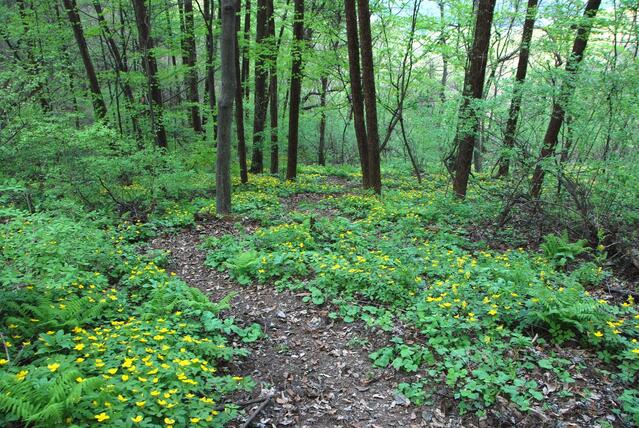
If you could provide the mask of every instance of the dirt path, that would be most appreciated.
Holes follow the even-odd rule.
[[[242,286],[229,279],[227,274],[206,268],[204,264],[206,254],[196,248],[204,237],[237,232],[231,223],[212,221],[174,235],[161,236],[152,241],[152,248],[170,250],[171,269],[189,284],[202,290],[216,301],[230,293],[238,293],[226,315],[235,317],[240,324],[260,323],[268,336],[249,345],[241,344],[250,350],[250,355],[232,368],[232,372],[253,378],[257,385],[254,391],[233,397],[238,403],[269,394],[274,394],[267,406],[253,420],[253,426],[264,427],[280,426],[323,427],[462,427],[462,421],[453,415],[446,416],[440,408],[418,407],[412,406],[394,392],[399,378],[398,372],[373,368],[367,355],[374,349],[376,338],[363,324],[335,322],[328,317],[327,309],[302,302],[302,296],[286,291],[279,293],[272,287],[256,285]],[[237,422],[239,426],[260,404],[245,407],[245,415]],[[254,225],[244,225],[251,232]]]

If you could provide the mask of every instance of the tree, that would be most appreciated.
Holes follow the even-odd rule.
[[[206,89],[209,106],[209,109],[213,118],[213,131],[214,139],[217,139],[217,118],[215,113],[216,107],[215,74],[215,64],[214,64],[217,52],[217,40],[214,36],[213,27],[213,23],[215,19],[215,1],[211,0],[203,0],[203,12],[206,29],[206,51],[207,55],[206,64]]]
[[[278,125],[278,88],[277,61],[279,45],[275,35],[275,20],[273,0],[267,0],[268,8],[268,31],[269,43],[271,50],[271,54],[269,60],[270,65],[269,70],[269,98],[270,134],[271,140],[270,143],[270,174],[277,174],[279,169]]]
[[[151,123],[155,133],[156,144],[162,148],[167,148],[167,137],[163,122],[163,104],[162,93],[159,84],[157,62],[153,51],[154,45],[153,39],[150,35],[150,20],[144,0],[132,0],[138,31],[138,39],[139,47],[142,53],[143,65],[147,79],[149,96],[149,110],[151,118]]]
[[[370,13],[368,0],[357,0],[358,8],[358,16],[360,43],[360,50],[362,69],[362,84],[365,110],[366,124],[369,183],[377,194],[381,194],[381,180],[378,130],[374,68],[370,22]]]
[[[225,215],[231,212],[231,180],[230,163],[233,108],[233,100],[235,96],[236,70],[236,50],[235,46],[237,35],[235,22],[236,18],[235,0],[221,0],[221,89],[218,104],[218,121],[219,119],[216,167],[216,209],[218,214]]]
[[[134,110],[135,102],[133,90],[126,76],[128,72],[128,65],[124,60],[113,34],[106,21],[102,7],[99,0],[93,0],[93,4],[98,18],[99,25],[112,57],[117,78],[122,88],[125,98],[126,106],[131,116],[132,127],[139,144],[141,144],[142,137],[140,131],[136,113]]]
[[[557,145],[559,133],[565,118],[565,108],[573,93],[575,88],[575,76],[577,73],[579,64],[582,60],[594,19],[601,4],[601,0],[588,0],[584,13],[584,19],[579,23],[571,54],[567,61],[565,70],[566,74],[561,86],[559,95],[553,104],[551,116],[544,138],[543,144],[537,165],[534,170],[530,194],[535,199],[540,197],[545,174],[542,162],[554,154]]]
[[[304,0],[294,0],[293,34],[294,38],[291,53],[292,61],[291,72],[290,93],[288,151],[286,180],[295,180],[297,171],[297,166],[299,127],[299,115],[301,95],[302,69],[302,52],[304,33]]]
[[[77,43],[87,76],[91,93],[91,98],[95,116],[97,120],[104,120],[107,113],[107,108],[102,96],[96,72],[92,61],[90,55],[84,34],[80,18],[75,0],[64,0],[64,5]]]
[[[459,123],[455,140],[457,147],[457,154],[455,164],[455,174],[453,182],[453,190],[458,197],[462,198],[466,196],[467,186],[471,168],[473,153],[479,128],[478,101],[482,99],[485,75],[493,16],[495,4],[495,0],[479,0],[477,8],[474,34],[472,47],[469,56],[469,65],[465,74],[465,84],[463,90],[463,97],[458,116]]]
[[[364,106],[360,66],[359,51],[359,40],[357,26],[357,14],[355,6],[355,0],[345,0],[344,6],[347,36],[349,70],[353,119],[362,174],[362,183],[364,188],[370,187],[366,128],[364,116]]]
[[[187,75],[188,97],[190,102],[191,122],[192,127],[195,132],[199,133],[203,132],[199,109],[198,76],[196,67],[197,61],[197,53],[194,32],[194,26],[193,5],[192,0],[183,0],[184,30],[183,36],[185,52],[183,57],[186,61],[187,71]]]
[[[325,148],[326,114],[326,97],[328,86],[328,78],[323,74],[320,79],[321,88],[320,97],[320,109],[321,107],[320,115],[319,134],[318,157],[318,164],[324,166],[326,161],[325,158]]]
[[[529,61],[530,45],[532,38],[537,10],[538,0],[529,0],[527,5],[526,14],[526,18],[524,23],[514,87],[508,118],[504,135],[504,149],[511,150],[515,144],[515,138],[522,97],[522,87],[526,77]],[[499,168],[497,173],[497,177],[502,177],[508,174],[509,170],[509,155],[503,155],[499,161]]]
[[[248,175],[246,147],[244,128],[243,89],[243,85],[240,64],[241,56],[239,47],[240,19],[238,15],[235,22],[235,32],[236,36],[234,40],[235,54],[235,105],[236,128],[238,149],[238,154],[240,169],[240,175],[241,183],[248,183]],[[241,7],[241,0],[236,0],[236,8],[239,15]]]
[[[265,62],[269,55],[266,48],[265,38],[267,37],[267,28],[268,14],[267,0],[258,0],[257,5],[256,36],[256,41],[257,49],[254,68],[255,72],[255,92],[254,97],[255,105],[254,110],[253,133],[253,145],[251,165],[251,173],[263,173],[263,151],[264,131],[268,102],[268,94],[266,90],[266,82],[268,75],[268,66]]]

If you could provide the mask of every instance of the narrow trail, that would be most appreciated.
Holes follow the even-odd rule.
[[[303,302],[303,293],[295,294],[289,291],[277,292],[273,286],[253,284],[242,286],[230,279],[226,273],[207,268],[204,264],[206,253],[196,248],[205,237],[238,232],[231,222],[211,221],[173,235],[160,236],[152,241],[151,248],[170,251],[171,269],[192,286],[199,288],[215,302],[232,292],[237,295],[224,315],[234,317],[241,324],[259,323],[267,336],[253,343],[239,345],[250,350],[250,355],[231,366],[232,373],[252,377],[257,385],[252,392],[239,394],[233,397],[235,402],[243,402],[270,394],[274,396],[252,421],[252,426],[264,427],[279,426],[324,427],[448,427],[472,426],[452,414],[447,416],[441,407],[412,406],[393,391],[402,376],[395,371],[373,368],[368,355],[380,339],[361,323],[345,323],[328,318],[328,309]],[[245,415],[236,423],[240,424],[259,407],[260,402],[244,407]],[[257,226],[249,224],[242,226],[251,233]]]

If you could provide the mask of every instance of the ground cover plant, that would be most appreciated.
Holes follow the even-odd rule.
[[[473,411],[481,414],[502,395],[526,411],[547,399],[536,378],[550,376],[565,385],[554,394],[569,395],[574,375],[586,367],[569,367],[571,362],[553,353],[554,345],[573,346],[591,350],[620,386],[628,422],[637,417],[633,398],[639,365],[639,313],[631,294],[622,302],[610,302],[592,295],[611,272],[604,270],[605,251],[603,246],[590,252],[590,257],[576,262],[575,258],[586,251],[582,242],[570,242],[567,236],[548,235],[538,252],[516,248],[495,251],[483,243],[470,240],[467,232],[482,206],[481,198],[463,204],[439,190],[436,176],[425,186],[409,185],[399,177],[380,199],[363,192],[329,195],[307,208],[266,224],[241,239],[231,235],[206,240],[209,266],[228,271],[238,282],[248,284],[253,281],[308,291],[307,300],[317,305],[332,304],[332,316],[347,322],[362,320],[372,328],[391,332],[389,343],[370,354],[374,366],[391,367],[414,374],[414,381],[397,386],[411,401],[422,405],[433,393],[427,385],[444,383],[451,388],[462,412]],[[398,324],[406,328],[403,335],[395,334]],[[265,195],[272,191],[267,184],[260,189]],[[330,210],[331,216],[321,216],[322,210]],[[270,218],[266,209],[262,218]]]
[[[246,351],[232,342],[257,340],[261,332],[258,326],[239,327],[230,319],[220,318],[220,311],[228,307],[228,299],[215,303],[162,268],[166,260],[161,254],[140,255],[136,244],[145,226],[127,223],[105,229],[91,220],[80,221],[57,215],[33,214],[5,205],[1,210],[2,287],[0,291],[2,323],[0,330],[4,353],[0,359],[0,422],[6,427],[20,421],[33,426],[84,425],[132,426],[221,425],[237,416],[237,407],[225,403],[225,397],[234,391],[253,387],[251,380],[233,375],[224,368],[229,360],[246,357]]]

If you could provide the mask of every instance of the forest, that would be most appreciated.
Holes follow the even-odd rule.
[[[0,5],[0,425],[10,428],[71,426],[154,427],[639,427],[639,0],[1,0]]]

